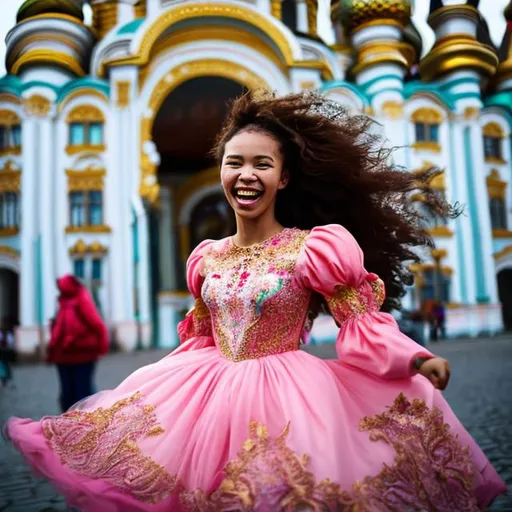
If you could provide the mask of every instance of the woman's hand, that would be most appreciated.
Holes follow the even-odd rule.
[[[436,389],[444,390],[448,384],[450,377],[450,366],[447,360],[439,357],[436,357],[425,360],[418,369],[418,373],[422,375],[430,381]]]

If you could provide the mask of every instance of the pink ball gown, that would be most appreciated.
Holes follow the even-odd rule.
[[[92,396],[61,416],[44,417],[39,421],[11,418],[7,425],[7,435],[38,474],[50,480],[71,505],[85,512],[144,511],[249,511],[266,512],[304,510],[325,511],[476,511],[507,489],[478,446],[463,427],[441,395],[425,378],[415,373],[413,360],[432,355],[400,332],[392,316],[378,311],[385,296],[382,281],[364,269],[362,252],[353,237],[341,226],[332,225],[305,231],[289,228],[260,244],[240,249],[229,239],[202,242],[190,257],[187,269],[188,286],[196,299],[196,306],[179,327],[183,345],[159,362],[137,370],[115,389]],[[313,291],[323,295],[340,328],[336,343],[338,360],[321,360],[298,349]]]

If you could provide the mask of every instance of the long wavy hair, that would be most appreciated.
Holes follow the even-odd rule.
[[[405,286],[412,284],[413,276],[406,264],[420,259],[414,248],[418,246],[432,246],[433,242],[425,229],[422,215],[410,199],[412,191],[420,191],[427,206],[435,214],[444,217],[453,217],[458,213],[431,188],[430,182],[443,171],[433,168],[412,173],[394,164],[391,158],[393,149],[385,148],[383,139],[372,131],[373,120],[363,115],[350,116],[342,106],[318,94],[308,92],[279,97],[273,94],[250,92],[235,100],[214,149],[216,159],[221,163],[226,143],[238,133],[249,130],[260,131],[271,136],[279,143],[284,159],[283,168],[289,172],[289,182],[286,188],[278,192],[276,203],[276,218],[284,227],[295,227],[308,230],[316,226],[333,223],[343,225],[355,238],[364,252],[366,270],[378,274],[386,286],[387,298],[383,308],[388,311],[400,307],[400,299],[405,293]]]

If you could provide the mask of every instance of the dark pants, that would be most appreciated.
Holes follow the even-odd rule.
[[[60,405],[63,413],[79,401],[93,394],[94,392],[93,379],[96,362],[89,362],[75,365],[67,364],[58,364],[57,368],[59,376],[61,392],[60,399]]]

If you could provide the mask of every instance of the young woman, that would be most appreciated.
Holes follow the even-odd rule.
[[[296,95],[279,98],[247,95],[236,101],[216,147],[225,195],[236,215],[237,231],[233,237],[200,243],[189,258],[186,277],[197,304],[179,328],[182,346],[158,363],[139,369],[114,390],[99,393],[65,414],[36,421],[14,418],[7,424],[7,435],[38,473],[49,479],[67,498],[69,504],[85,511],[281,511],[307,510],[410,511],[414,510],[469,511],[486,507],[506,486],[439,393],[449,380],[449,365],[400,333],[391,315],[379,311],[396,305],[410,276],[403,263],[416,258],[411,247],[429,242],[406,195],[420,187],[436,212],[449,213],[427,184],[436,171],[415,175],[391,167],[387,153],[377,150],[366,119],[347,117],[340,107],[313,95]],[[341,327],[336,342],[338,360],[322,360],[299,350],[300,339],[321,307],[327,308]]]

